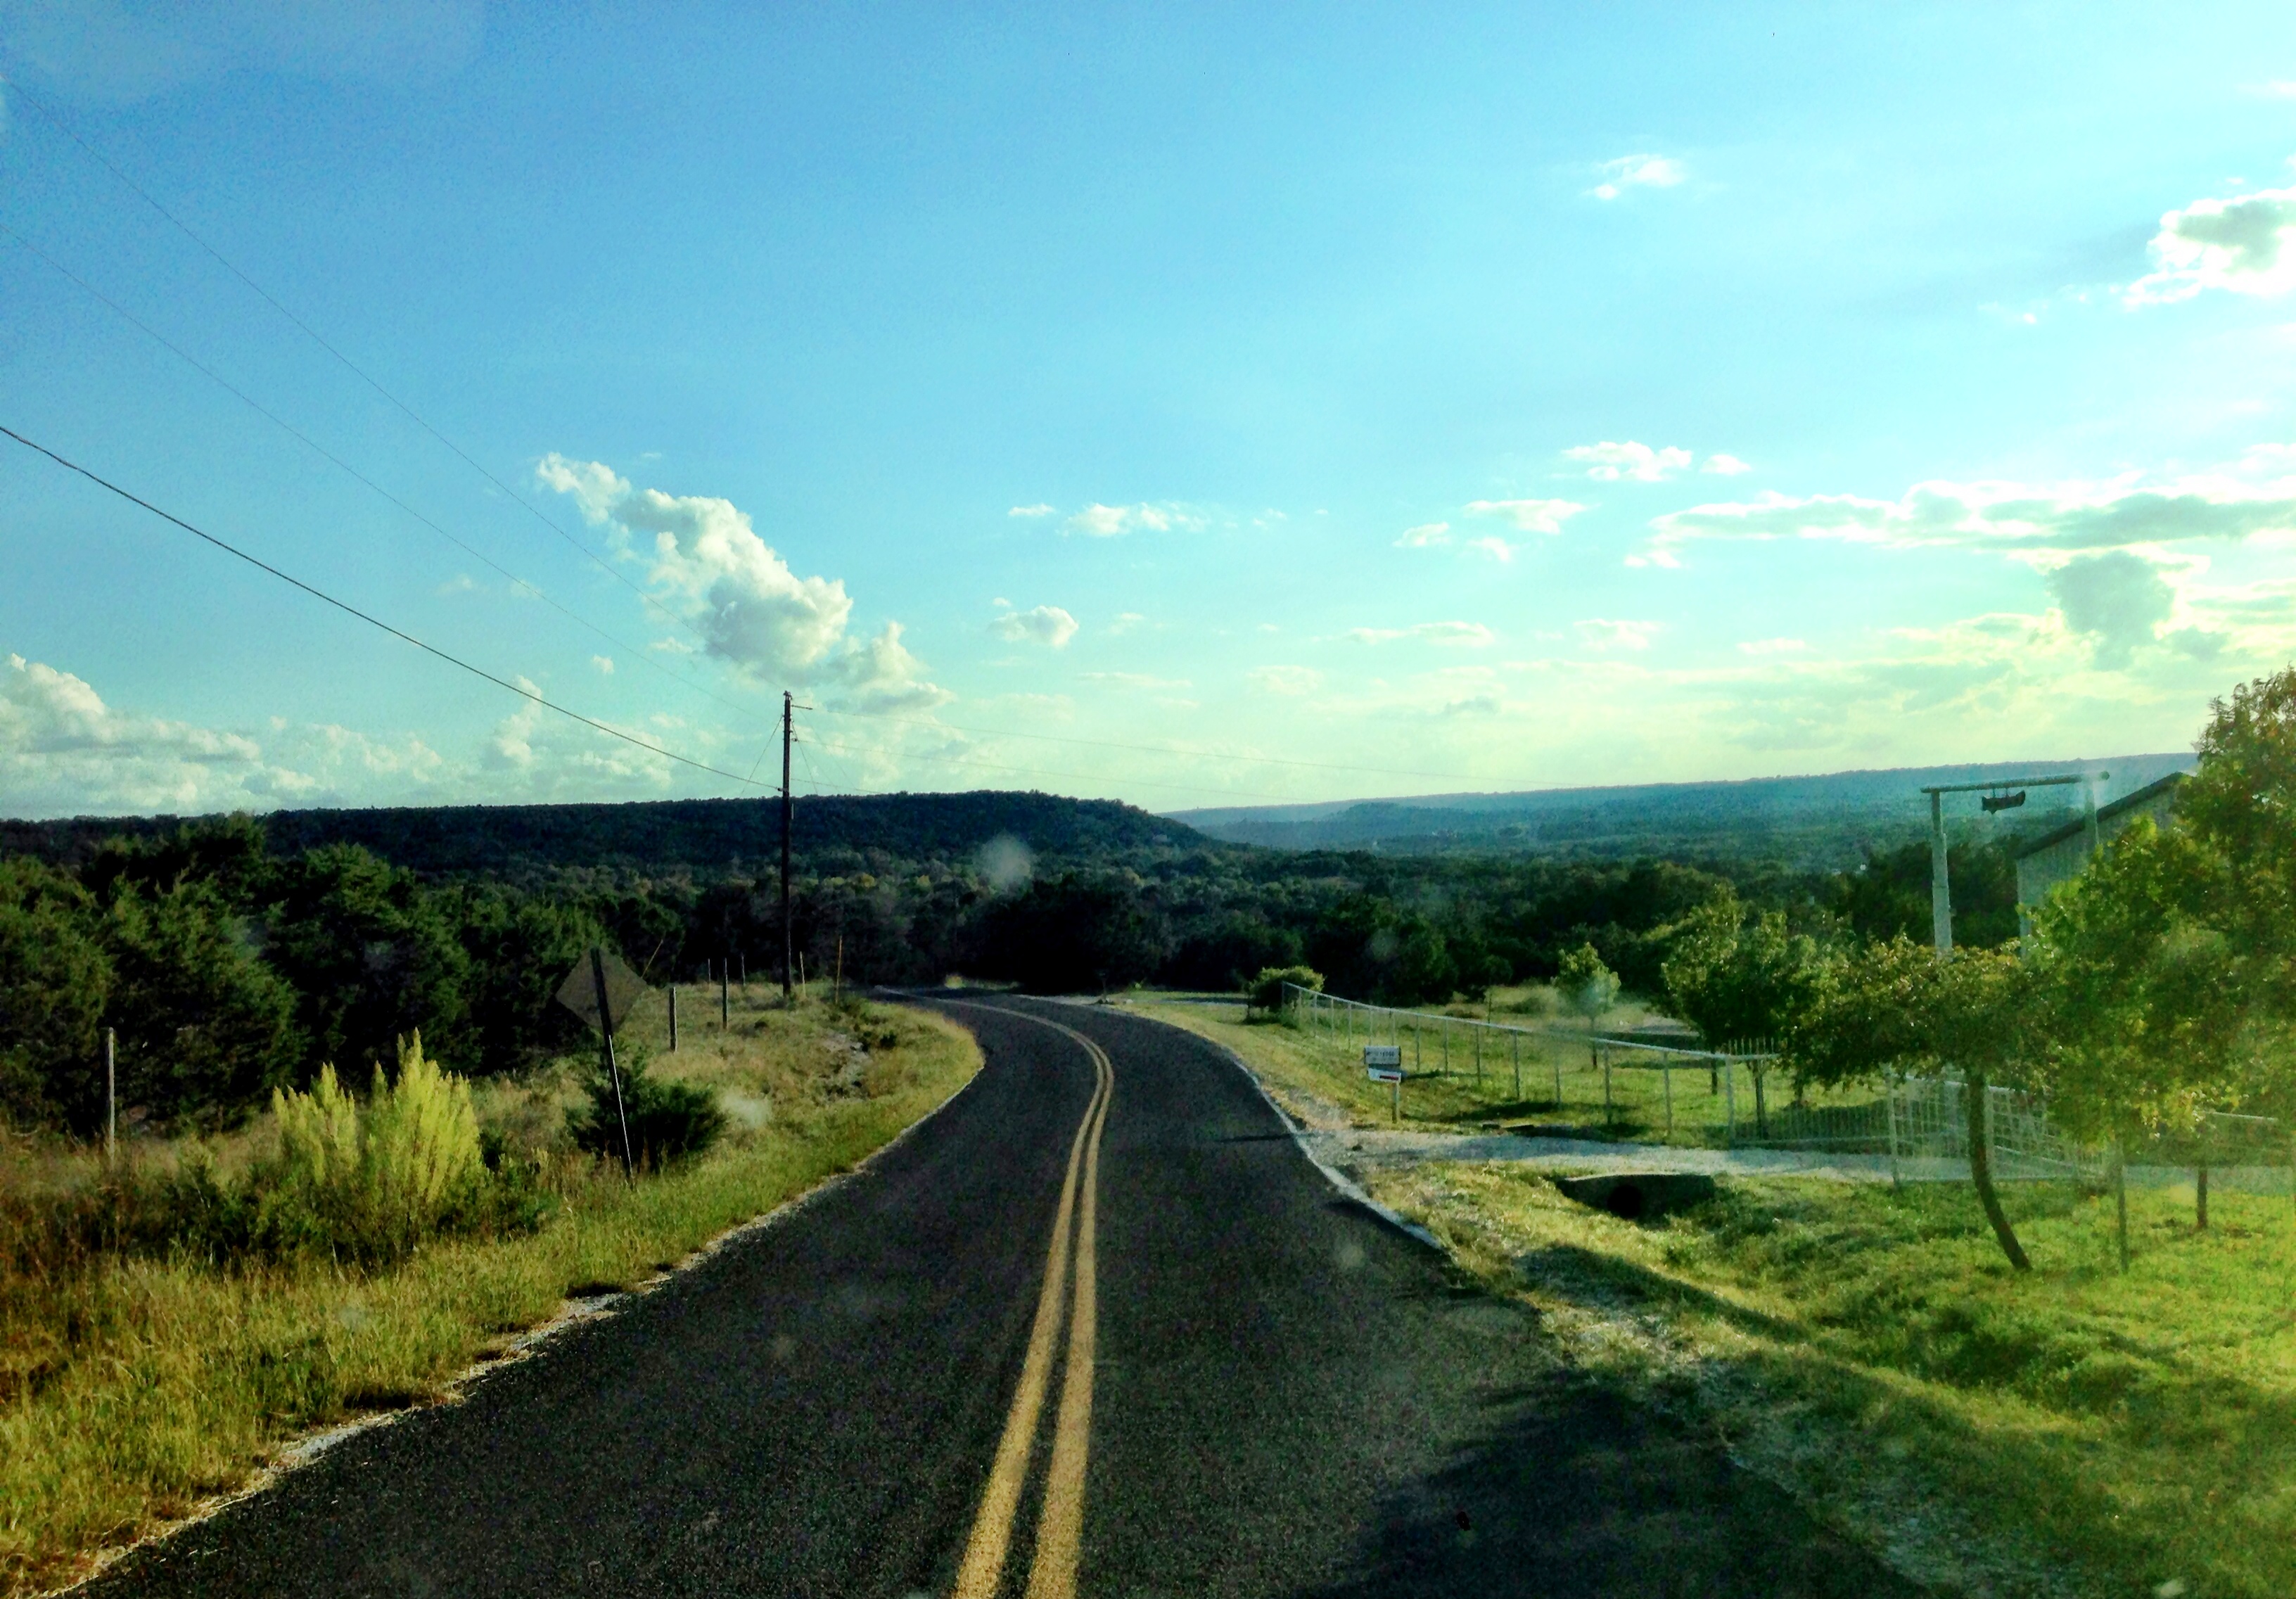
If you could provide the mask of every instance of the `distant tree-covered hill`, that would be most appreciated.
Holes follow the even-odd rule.
[[[430,875],[473,874],[516,880],[575,867],[701,873],[760,873],[779,857],[780,802],[769,799],[679,800],[632,803],[282,810],[260,819],[273,851],[287,856],[325,844],[359,844],[396,865]],[[803,797],[795,801],[793,852],[811,873],[865,865],[873,854],[906,862],[966,862],[993,840],[1010,836],[1039,858],[1111,863],[1211,844],[1188,826],[1115,801],[1080,800],[1037,792],[984,791],[960,793]],[[161,838],[176,832],[181,817],[0,821],[0,856],[26,855],[71,866],[89,858],[105,838]]]
[[[1393,853],[1529,854],[1564,859],[1666,858],[1766,863],[1802,871],[1828,872],[1852,868],[1871,851],[1890,849],[1926,835],[1928,818],[1922,786],[2103,769],[2111,773],[2098,797],[2103,802],[2195,763],[2182,752],[2076,760],[2046,760],[1866,771],[1739,781],[1433,796],[1312,805],[1212,808],[1175,812],[1173,817],[1217,840],[1295,849],[1374,849]],[[2078,813],[2081,791],[2069,786],[2030,790],[2025,806],[1998,813],[1978,826],[1982,837],[2005,840],[2045,829]],[[1951,807],[1957,833],[1980,824],[1975,799],[1964,795]]]

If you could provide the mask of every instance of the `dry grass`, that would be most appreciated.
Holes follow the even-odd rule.
[[[567,1062],[519,1084],[485,1084],[478,1096],[482,1123],[542,1161],[557,1207],[531,1236],[434,1242],[396,1269],[370,1273],[318,1261],[224,1269],[197,1259],[105,1257],[0,1278],[0,1594],[25,1594],[84,1573],[97,1555],[243,1485],[298,1434],[366,1412],[401,1407],[438,1396],[459,1374],[561,1310],[570,1289],[639,1283],[723,1233],[854,1164],[962,1086],[980,1063],[970,1037],[936,1018],[879,1006],[767,1008],[761,989],[723,1031],[689,1014],[678,1052],[656,1055],[655,1071],[717,1086],[735,1119],[726,1141],[705,1157],[636,1184],[563,1148],[563,1110],[579,1095],[579,1064]],[[51,1149],[0,1154],[0,1190],[18,1211],[42,1199],[62,1200],[90,1177],[91,1156]],[[233,1140],[223,1158],[244,1160],[271,1136],[259,1125]],[[631,1041],[660,1045],[660,1018],[639,1015]],[[175,1152],[145,1150],[139,1158],[164,1163]]]

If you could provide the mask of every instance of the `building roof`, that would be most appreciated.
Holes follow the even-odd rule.
[[[2130,810],[2144,806],[2185,781],[2192,774],[2174,771],[2098,808],[2096,819],[2101,825]],[[2016,853],[2016,859],[2021,861],[2084,832],[2088,824],[2085,816],[2059,826],[2021,847]]]

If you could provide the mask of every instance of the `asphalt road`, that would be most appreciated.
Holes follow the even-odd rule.
[[[956,1100],[860,1173],[665,1285],[474,1384],[464,1400],[357,1435],[263,1493],[123,1562],[93,1587],[111,1595],[1895,1595],[1912,1591],[1705,1445],[1542,1359],[1535,1320],[1464,1285],[1432,1252],[1332,1191],[1235,1064],[1193,1036],[1097,1008],[998,999],[947,1006],[983,1044],[988,1066]]]

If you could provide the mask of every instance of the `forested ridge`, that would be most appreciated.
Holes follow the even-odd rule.
[[[550,1003],[554,986],[584,949],[607,944],[656,984],[728,966],[771,980],[780,963],[777,807],[752,800],[660,804],[278,813],[271,816],[9,824],[0,863],[0,1114],[16,1123],[89,1129],[100,1111],[102,1030],[117,1030],[122,1103],[158,1125],[226,1123],[330,1063],[359,1074],[418,1029],[434,1057],[465,1076],[511,1072],[571,1042],[577,1024]],[[1668,953],[1704,911],[1731,902],[1775,911],[1796,931],[1874,939],[1927,926],[1927,849],[1911,845],[1844,874],[1663,860],[1568,863],[1522,857],[1286,851],[1224,844],[1121,804],[995,792],[799,801],[792,898],[796,947],[810,972],[862,983],[932,983],[955,972],[1054,991],[1092,991],[1144,980],[1231,990],[1264,967],[1308,964],[1343,995],[1414,1004],[1553,975],[1568,952],[1590,945],[1630,988],[1658,994]],[[1955,850],[1964,939],[1993,943],[2014,933],[2009,857],[1999,842]]]

